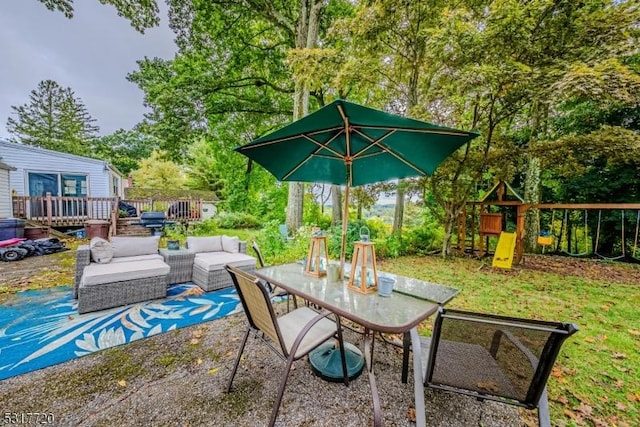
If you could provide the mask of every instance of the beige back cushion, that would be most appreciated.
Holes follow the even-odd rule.
[[[237,237],[231,237],[224,235],[223,234],[222,239],[222,248],[225,252],[234,253],[238,253],[239,251],[239,238]]]
[[[94,262],[103,264],[110,262],[113,256],[113,250],[110,242],[102,238],[98,237],[93,237],[90,242],[90,247],[91,257]]]
[[[138,237],[122,237],[116,236],[111,238],[111,243],[113,250],[113,258],[154,254],[158,253],[160,236]]]
[[[221,236],[199,237],[189,236],[186,240],[186,245],[189,250],[193,252],[199,253],[206,252],[215,252],[222,251],[223,249]]]

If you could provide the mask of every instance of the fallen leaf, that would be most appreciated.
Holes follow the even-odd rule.
[[[407,415],[410,422],[416,422],[416,412],[415,408],[410,407],[408,410],[408,414]]]
[[[593,338],[591,337],[588,337],[584,338],[584,341],[590,343],[594,343],[597,341]]]
[[[120,387],[126,387],[127,384],[125,380],[120,380],[117,382]]]
[[[640,402],[640,391],[637,392],[633,394],[629,394],[626,396],[629,401],[634,402]]]
[[[561,395],[555,400],[558,402],[562,404],[567,405],[569,402],[566,396],[562,395]]]
[[[609,310],[610,312],[610,306],[607,304],[603,305],[602,308],[603,310],[608,312]]]
[[[476,384],[479,389],[484,390],[491,392],[496,393],[499,391],[499,386],[496,382],[489,380],[485,381],[481,381]]]
[[[198,358],[196,362],[197,365],[199,365],[203,363],[203,360],[200,358]]]
[[[591,415],[593,411],[592,407],[583,403],[581,403],[576,410],[582,414],[589,416]]]
[[[623,353],[616,352],[611,356],[615,359],[626,359],[627,357],[627,355]]]
[[[619,378],[616,382],[615,386],[616,388],[621,389],[624,385],[624,381],[620,379]]]
[[[202,338],[203,334],[203,331],[199,329],[192,332],[191,335],[194,338]]]
[[[640,331],[632,329],[630,329],[628,330],[629,334],[630,334],[634,336],[640,336]]]
[[[210,375],[216,374],[220,369],[219,367],[217,367],[209,369],[207,373]]]
[[[200,340],[196,338],[192,338],[190,341],[191,346],[192,345],[195,345],[199,343],[200,341]]]
[[[606,339],[608,338],[606,334],[600,334],[599,336],[598,334],[598,339],[602,341],[608,340]]]
[[[627,407],[623,403],[619,402],[616,403],[616,408],[620,411],[626,411]]]

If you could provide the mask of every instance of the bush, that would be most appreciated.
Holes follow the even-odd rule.
[[[262,226],[259,220],[254,216],[250,214],[242,212],[221,212],[211,219],[218,228],[230,229],[245,228],[259,228]]]

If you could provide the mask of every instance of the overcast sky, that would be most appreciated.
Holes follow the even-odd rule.
[[[69,21],[62,13],[49,11],[38,0],[0,0],[0,128],[0,138],[7,139],[6,122],[11,113],[11,106],[18,106],[27,103],[31,91],[35,89],[40,81],[50,79],[55,81],[63,87],[70,87],[83,102],[91,116],[97,120],[101,135],[107,135],[121,128],[128,130],[141,121],[146,110],[143,104],[143,93],[136,85],[125,80],[127,73],[137,70],[136,60],[148,57],[173,58],[176,48],[173,42],[173,34],[167,25],[166,12],[161,16],[161,27],[148,30],[142,35],[132,28],[127,20],[118,16],[113,6],[100,4],[98,0],[80,0],[74,2],[75,17]],[[159,7],[163,7],[165,2],[159,1]]]

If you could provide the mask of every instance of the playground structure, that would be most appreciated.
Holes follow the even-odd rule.
[[[501,181],[492,188],[482,200],[467,202],[458,221],[458,249],[470,251],[484,257],[489,251],[491,237],[499,237],[503,231],[515,232],[515,244],[513,261],[516,265],[522,261],[524,254],[525,219],[528,209],[538,209],[540,218],[538,244],[543,252],[583,257],[589,256],[609,260],[617,260],[640,263],[640,203],[558,203],[528,204],[506,183]]]

